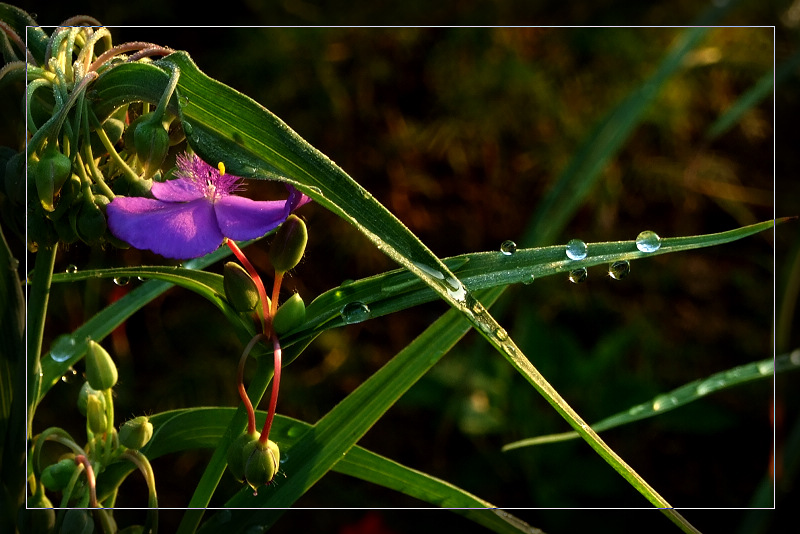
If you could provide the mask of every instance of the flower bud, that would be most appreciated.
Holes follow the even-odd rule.
[[[96,395],[90,395],[87,399],[87,414],[86,414],[88,426],[92,433],[97,434],[101,434],[106,431],[107,425],[107,418],[103,404]]]
[[[306,312],[304,302],[298,293],[295,293],[279,307],[273,319],[273,328],[278,335],[292,330],[305,322]]]
[[[125,128],[125,124],[122,120],[112,117],[110,117],[102,123],[102,128],[112,145],[115,145],[122,137]],[[94,130],[90,135],[91,148],[94,157],[99,157],[109,153],[108,152],[97,133]]]
[[[239,312],[248,312],[253,311],[259,302],[259,294],[255,283],[247,271],[240,264],[233,262],[227,262],[224,267],[223,272],[223,284],[226,297],[228,301],[235,310]]]
[[[272,481],[278,468],[280,455],[278,445],[269,439],[266,444],[262,443],[259,439],[245,446],[243,452],[247,457],[245,464],[245,478],[248,484],[255,490],[262,486]]]
[[[51,220],[56,221],[62,217],[70,208],[74,204],[80,200],[82,196],[82,185],[79,177],[73,173],[61,188],[58,203],[53,212],[47,215]]]
[[[119,440],[121,444],[130,449],[139,449],[145,445],[151,438],[153,434],[153,426],[146,416],[139,416],[126,422],[120,427],[119,436]]]
[[[244,480],[245,476],[245,465],[247,458],[244,454],[243,449],[248,445],[258,440],[260,433],[256,431],[252,434],[245,432],[238,436],[231,444],[227,452],[227,461],[230,473],[240,482]]]
[[[55,145],[49,145],[42,154],[38,162],[35,166],[34,175],[38,196],[43,208],[47,211],[52,211],[55,209],[53,204],[54,196],[61,188],[71,174],[71,162],[69,158],[58,150]]]
[[[151,177],[159,168],[163,162],[169,149],[170,140],[169,135],[160,120],[153,120],[153,116],[149,115],[135,126],[134,135],[134,144],[137,156],[143,167],[145,179]]]
[[[96,398],[99,401],[105,410],[105,400],[102,391],[94,390],[88,382],[84,382],[79,393],[77,404],[78,409],[82,416],[87,416],[88,410],[87,411],[88,399],[91,396]]]
[[[66,511],[61,527],[60,532],[62,534],[91,534],[94,530],[94,522],[88,510],[75,508],[71,508]]]
[[[73,474],[78,467],[73,458],[65,458],[57,462],[48,466],[42,471],[41,478],[41,483],[48,489],[54,491],[62,491],[69,483]]]
[[[101,207],[109,202],[107,198],[101,195],[95,196],[89,195],[85,195],[83,199],[81,207],[77,217],[77,233],[84,242],[88,244],[95,244],[105,233],[107,226],[106,218]],[[104,201],[98,201],[98,199],[104,199]]]
[[[286,220],[279,228],[271,245],[270,251],[271,261],[276,272],[286,272],[293,268],[298,264],[304,253],[308,237],[306,225],[300,218],[292,214]]]
[[[118,377],[117,369],[111,357],[105,349],[93,340],[89,340],[86,356],[86,370],[87,380],[92,388],[98,390],[103,390],[111,388],[116,384]]]

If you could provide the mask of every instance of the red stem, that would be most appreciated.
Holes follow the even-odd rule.
[[[276,410],[280,382],[282,362],[282,350],[277,335],[273,334],[272,338],[274,354],[274,373],[267,418],[259,439],[263,445],[267,442]]]
[[[84,465],[90,492],[90,506],[94,508],[98,507],[96,492],[96,482],[92,466],[86,456],[82,455],[77,455],[74,459],[75,463]]]
[[[245,348],[239,362],[237,374],[237,378],[238,392],[247,412],[248,420],[247,433],[253,435],[256,431],[256,425],[254,409],[245,389],[243,381],[245,364],[248,356],[254,345],[266,336],[259,333],[254,336]]]
[[[233,240],[227,239],[225,241],[234,254],[248,272],[256,285],[262,304],[262,315],[261,319],[263,332],[267,338],[270,334],[268,326],[271,325],[271,311],[267,304],[268,300],[266,295],[266,291],[262,281],[256,270]]]

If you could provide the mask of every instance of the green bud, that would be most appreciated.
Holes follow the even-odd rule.
[[[160,120],[153,120],[152,113],[134,128],[134,144],[137,156],[143,167],[145,179],[151,177],[159,168],[163,162],[169,149],[169,135]]]
[[[87,416],[88,410],[87,411],[88,399],[91,396],[96,397],[105,409],[105,399],[102,391],[96,390],[87,382],[84,382],[79,393],[77,405],[79,411],[83,416]]]
[[[89,340],[86,356],[86,372],[87,380],[92,388],[99,390],[104,390],[112,387],[116,384],[118,377],[117,369],[111,357],[105,349],[93,340]]]
[[[280,455],[278,447],[276,443],[270,440],[265,444],[258,440],[245,446],[243,452],[247,458],[245,462],[245,478],[248,484],[255,490],[264,485],[272,481],[278,468]]]
[[[64,458],[56,463],[49,465],[42,471],[41,478],[41,483],[48,489],[54,491],[62,491],[69,483],[77,467],[73,458]]]
[[[92,433],[97,434],[101,434],[106,431],[107,425],[107,418],[104,407],[104,403],[99,400],[98,396],[92,395],[87,398],[87,414],[86,414],[88,426]]]
[[[122,120],[112,117],[110,117],[103,122],[102,127],[113,146],[121,139],[125,129],[125,124]],[[94,157],[99,157],[109,153],[95,131],[93,131],[90,135],[92,153]]]
[[[305,322],[306,312],[304,302],[298,293],[295,293],[279,307],[273,319],[273,328],[277,334],[282,334],[290,331]]]
[[[239,312],[249,312],[254,310],[260,301],[259,294],[255,283],[247,271],[240,264],[233,262],[227,262],[224,267],[223,272],[223,284],[226,297],[228,301],[235,310]]]
[[[293,268],[298,264],[304,253],[308,237],[306,225],[300,218],[292,214],[287,219],[279,228],[271,245],[270,254],[273,266],[276,272],[286,272]]]
[[[95,244],[105,234],[107,226],[106,218],[104,213],[100,206],[108,203],[108,198],[101,196],[95,196],[85,195],[79,212],[77,218],[77,233],[84,242],[88,244]],[[105,204],[96,201],[99,197],[105,199]]]
[[[47,211],[54,211],[54,196],[61,188],[71,174],[71,162],[69,158],[58,150],[54,145],[49,145],[44,151],[34,169],[34,175],[38,196],[43,208]]]
[[[82,196],[81,192],[82,186],[80,178],[74,172],[61,188],[58,203],[54,211],[47,216],[52,220],[55,221],[61,218],[70,208],[73,204],[80,200]]]
[[[94,530],[94,522],[88,510],[75,508],[71,508],[66,511],[61,527],[60,532],[62,534],[92,534]]]
[[[245,464],[247,459],[243,451],[244,447],[258,440],[260,433],[256,431],[252,434],[245,432],[238,436],[231,444],[227,452],[227,462],[230,473],[235,477],[237,481],[242,482],[245,477]]]
[[[153,434],[153,426],[146,416],[140,416],[126,422],[120,427],[119,436],[119,440],[121,444],[130,449],[139,449],[145,445],[151,438]]]

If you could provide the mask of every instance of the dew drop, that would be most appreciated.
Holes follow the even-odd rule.
[[[505,240],[501,245],[500,250],[503,255],[509,256],[515,253],[517,249],[517,246],[515,242],[511,240]]]
[[[630,272],[630,262],[626,260],[619,260],[621,261],[616,261],[610,264],[608,269],[608,273],[611,278],[615,280],[621,280],[628,276]]]
[[[304,433],[305,430],[306,429],[299,425],[295,425],[295,426],[290,427],[287,432],[288,437],[296,438],[297,437]],[[283,456],[286,457],[286,455]]]
[[[696,389],[696,393],[701,396],[706,395],[725,386],[726,382],[724,379],[718,377],[704,380],[698,385]]]
[[[78,268],[74,264],[69,264],[65,270],[65,273],[70,274],[74,274],[78,272]]]
[[[183,126],[184,132],[186,136],[191,136],[193,132],[193,127],[191,123],[185,122],[184,121]]]
[[[369,307],[364,303],[359,301],[355,301],[347,304],[341,309],[340,313],[342,318],[346,324],[356,324],[364,321],[370,318],[371,313]]]
[[[763,375],[770,375],[774,373],[774,362],[770,361],[762,362],[757,365],[758,372]]]
[[[661,245],[661,238],[653,231],[646,230],[639,234],[636,239],[636,246],[641,252],[650,253],[657,251]]]
[[[531,274],[528,278],[523,281],[524,286],[525,285],[529,285],[533,283],[535,279],[535,275]]]
[[[114,277],[113,280],[114,284],[118,286],[124,286],[130,283],[130,278],[128,277]]]
[[[582,267],[581,268],[570,271],[569,276],[569,281],[576,284],[584,282],[588,276],[588,272],[586,268]]]
[[[64,334],[55,339],[51,346],[50,353],[50,357],[57,362],[64,362],[74,355],[76,346],[77,344],[75,339],[68,335]]]
[[[494,330],[494,337],[502,342],[502,341],[506,341],[508,339],[508,335],[506,331],[506,330],[501,327],[499,327]]]
[[[190,100],[188,96],[183,96],[179,97],[179,103],[181,107],[185,106],[189,104]],[[189,133],[188,131],[185,133]]]
[[[581,260],[586,258],[588,248],[585,242],[581,240],[577,239],[572,239],[567,243],[566,248],[566,254],[569,259],[574,260]]]
[[[661,395],[656,398],[653,402],[652,406],[654,411],[658,411],[667,409],[675,406],[679,403],[676,397],[669,395]]]

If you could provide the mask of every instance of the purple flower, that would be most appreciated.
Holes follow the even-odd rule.
[[[139,197],[116,197],[107,207],[108,224],[112,234],[136,248],[150,250],[168,258],[181,259],[200,257],[217,249],[225,237],[238,241],[258,238],[280,225],[293,210],[310,201],[308,197],[288,184],[289,198],[281,201],[256,201],[232,194],[242,189],[240,177],[226,174],[222,165],[218,170],[194,155],[178,155],[176,178],[165,182],[153,182],[151,192],[155,199]]]

